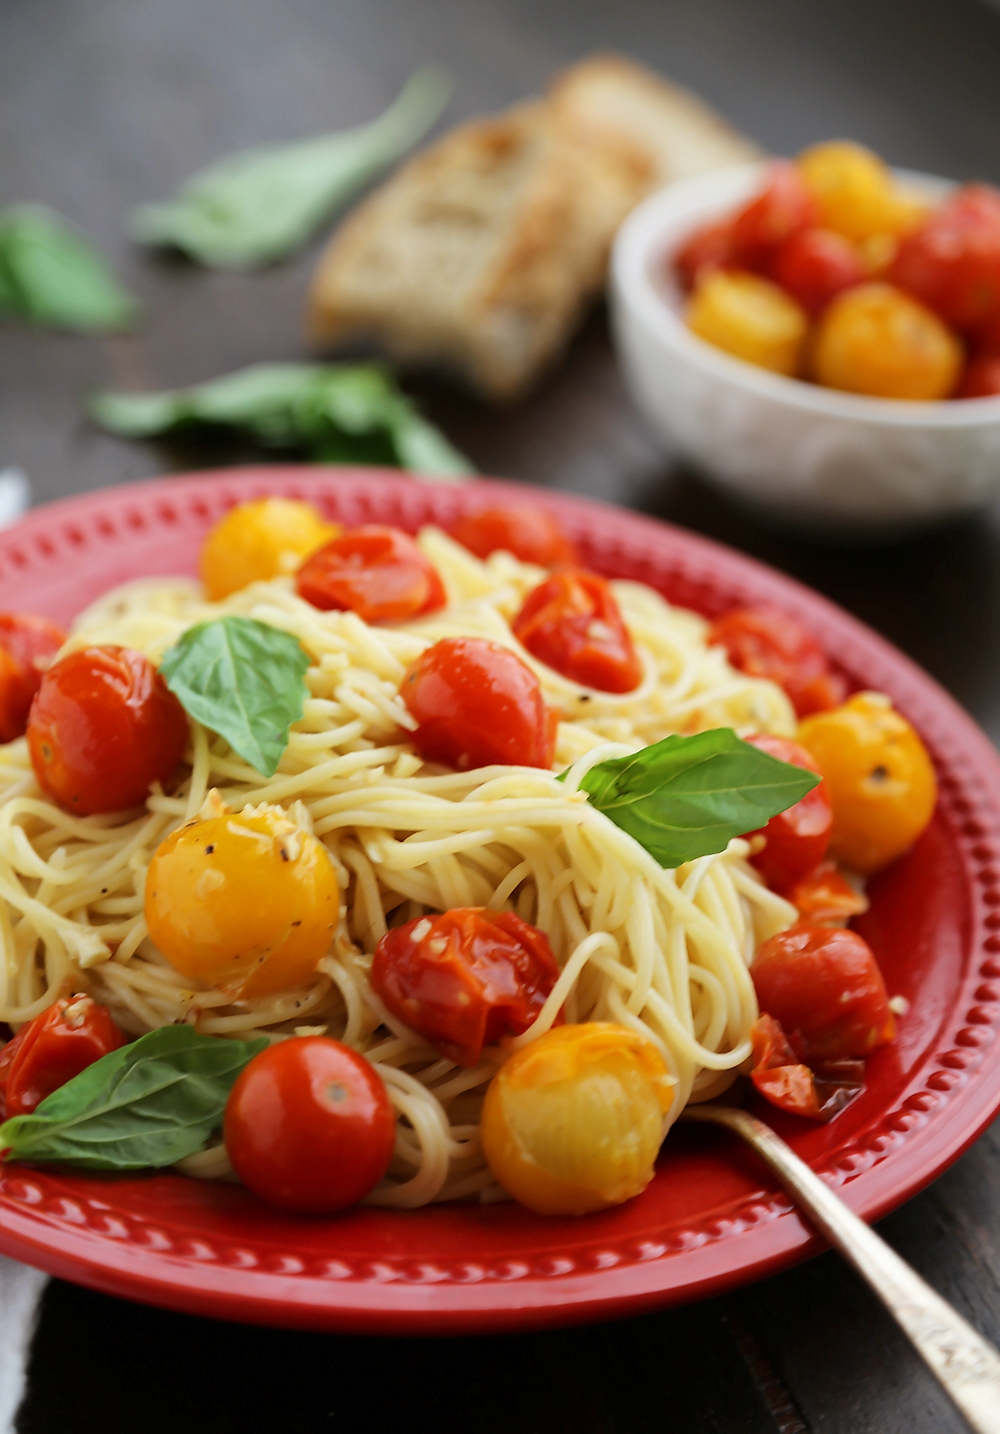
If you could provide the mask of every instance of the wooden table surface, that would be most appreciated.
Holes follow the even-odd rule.
[[[130,205],[165,195],[191,171],[233,148],[318,132],[372,117],[420,60],[444,59],[458,80],[448,121],[497,108],[540,88],[553,69],[596,48],[620,48],[701,92],[762,143],[781,153],[841,133],[869,143],[897,165],[1000,182],[1000,13],[971,0],[600,0],[5,0],[0,5],[0,199],[49,202],[98,236],[144,303],[149,323],[138,336],[101,342],[7,329],[0,333],[0,464],[23,467],[41,500],[199,463],[206,456],[120,442],[93,431],[82,417],[81,396],[108,381],[142,388],[194,382],[254,361],[300,356],[300,312],[313,254],[255,277],[211,273],[139,254],[122,237]],[[137,1307],[58,1282],[48,1288],[34,1351],[20,1434],[282,1431],[368,1431],[384,1423],[509,1434],[643,1434],[647,1431],[713,1431],[717,1434],[949,1434],[963,1426],[871,1295],[832,1254],[726,1298],[636,1320],[552,1334],[443,1342],[334,1338],[229,1326]],[[538,395],[501,415],[444,388],[420,387],[429,411],[482,469],[627,504],[721,538],[818,587],[897,642],[948,687],[996,740],[1000,726],[1000,510],[903,544],[844,550],[773,534],[688,474],[669,469],[624,395],[601,316],[594,317],[560,370]],[[1000,1126],[995,1126],[959,1163],[880,1227],[891,1244],[988,1336],[1000,1343]]]

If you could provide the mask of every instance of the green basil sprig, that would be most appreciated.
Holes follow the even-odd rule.
[[[724,851],[730,839],[761,828],[771,817],[793,805],[822,780],[813,772],[783,762],[738,738],[731,728],[718,728],[692,736],[672,735],[633,754],[607,760],[589,769],[580,784],[594,806],[637,841],[665,868],[674,868],[703,855]]]
[[[159,671],[186,711],[199,722],[225,738],[236,752],[264,776],[272,776],[287,746],[291,723],[301,718],[308,690],[303,679],[310,660],[296,637],[252,618],[232,615],[193,626],[164,654]]]
[[[136,301],[120,285],[92,241],[52,211],[37,206],[19,205],[0,211],[0,313],[43,325],[82,332],[111,332],[131,327],[139,313]]]
[[[305,455],[313,461],[397,466],[440,478],[462,478],[474,470],[469,462],[399,389],[391,373],[379,364],[338,365],[278,363],[256,365],[187,389],[148,393],[104,392],[92,397],[89,413],[100,426],[124,438],[145,439],[167,436],[196,440],[214,432],[247,439],[263,448]]]
[[[14,1117],[0,1126],[0,1146],[7,1160],[60,1163],[93,1170],[121,1171],[168,1166],[202,1148],[210,1136],[221,1127],[226,1100],[239,1073],[269,1042],[264,1038],[246,1041],[202,1035],[185,1025],[162,1027],[99,1059],[40,1103],[34,1113]]]
[[[277,146],[255,149],[227,157],[189,179],[171,201],[144,205],[134,212],[131,223],[132,236],[145,244],[176,247],[208,267],[250,268],[280,259],[302,247],[327,217],[413,147],[433,125],[450,97],[452,83],[444,70],[429,65],[414,74],[393,104],[377,120],[357,128]]]

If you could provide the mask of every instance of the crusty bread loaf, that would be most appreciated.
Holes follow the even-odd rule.
[[[346,220],[320,259],[309,298],[308,323],[311,338],[325,349],[351,340],[373,341],[401,362],[429,364],[457,372],[488,397],[507,398],[527,389],[561,349],[604,279],[610,242],[620,222],[640,198],[683,162],[684,134],[691,135],[686,171],[747,158],[751,148],[697,101],[628,62],[609,57],[588,61],[558,78],[548,99],[521,105],[497,117],[461,125],[404,166]],[[669,139],[671,114],[677,116],[673,150]]]

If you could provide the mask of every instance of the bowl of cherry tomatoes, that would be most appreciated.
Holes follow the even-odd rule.
[[[979,508],[1000,494],[1000,190],[981,184],[963,184],[889,167],[862,146],[837,141],[812,148],[793,161],[772,161],[691,177],[653,195],[633,212],[619,231],[612,256],[611,305],[616,342],[631,394],[670,450],[740,497],[792,525],[850,534],[911,529]]]

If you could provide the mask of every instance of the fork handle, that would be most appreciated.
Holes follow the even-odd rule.
[[[740,1108],[697,1105],[686,1108],[685,1119],[724,1125],[745,1139],[761,1156],[814,1225],[845,1256],[876,1293],[910,1339],[919,1354],[977,1434],[1000,1434],[1000,1354],[986,1341],[816,1175],[768,1125]]]

